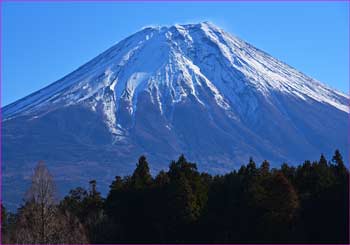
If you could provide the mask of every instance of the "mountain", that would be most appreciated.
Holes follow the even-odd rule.
[[[141,153],[146,155],[154,172],[167,167],[170,160],[175,159],[182,153],[189,159],[198,163],[200,169],[214,173],[228,172],[246,163],[251,155],[258,163],[267,158],[274,166],[285,161],[294,165],[306,159],[318,159],[321,152],[329,156],[337,147],[347,156],[347,120],[349,113],[349,96],[328,87],[210,23],[204,22],[199,24],[177,25],[169,27],[148,27],[123,40],[76,70],[54,83],[3,108],[2,135],[4,200],[11,205],[18,204],[37,160],[44,160],[54,174],[62,193],[78,185],[84,185],[93,178],[107,187],[115,175],[129,175]]]

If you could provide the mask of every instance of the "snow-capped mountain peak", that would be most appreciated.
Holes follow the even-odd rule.
[[[348,136],[349,96],[334,90],[302,73],[210,23],[204,22],[197,24],[190,24],[161,27],[147,27],[121,41],[79,68],[56,82],[34,93],[3,108],[2,136],[3,140],[3,173],[4,190],[12,190],[13,185],[21,186],[39,159],[46,160],[60,184],[60,188],[69,186],[69,180],[74,179],[74,184],[84,185],[93,178],[100,182],[108,183],[117,175],[130,174],[139,155],[146,155],[154,172],[167,167],[169,162],[184,153],[190,161],[196,162],[201,170],[218,173],[231,171],[243,164],[252,156],[258,164],[266,158],[274,166],[285,162],[296,164],[307,159],[318,159],[321,153],[329,156],[338,148],[344,155],[348,155]],[[5,200],[19,203],[20,197],[14,197],[12,191],[4,192]]]
[[[99,103],[104,104],[108,120],[115,122],[116,113],[120,100],[126,101],[129,105],[129,111],[132,116],[137,109],[137,98],[141,92],[149,93],[153,102],[158,104],[159,110],[163,112],[164,103],[178,103],[190,96],[203,106],[207,105],[207,99],[201,98],[202,90],[208,90],[218,106],[226,110],[240,105],[239,96],[248,89],[263,94],[273,104],[273,93],[280,92],[307,101],[313,100],[328,104],[348,113],[347,95],[338,92],[303,74],[243,41],[227,33],[210,22],[203,22],[198,24],[175,25],[168,27],[147,27],[120,42],[75,71],[51,85],[4,108],[4,118],[7,119],[19,115],[39,112],[43,110],[53,110],[58,107],[81,103],[88,105],[94,110]],[[247,108],[248,111],[255,108]]]

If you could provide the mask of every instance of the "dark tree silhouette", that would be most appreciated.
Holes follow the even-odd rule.
[[[214,176],[199,172],[195,163],[189,162],[182,154],[177,161],[171,161],[168,171],[161,170],[153,180],[146,157],[141,156],[131,176],[116,176],[112,182],[106,199],[97,191],[97,181],[91,180],[89,191],[79,187],[70,191],[68,195],[57,205],[53,180],[44,164],[40,163],[34,173],[31,187],[28,192],[26,202],[15,216],[2,210],[3,241],[11,243],[187,243],[349,243],[349,172],[339,151],[337,149],[329,163],[323,154],[317,162],[306,161],[301,165],[294,167],[284,163],[278,168],[270,168],[269,162],[265,161],[258,167],[252,158],[240,168],[224,175]]]

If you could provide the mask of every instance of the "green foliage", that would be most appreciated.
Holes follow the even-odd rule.
[[[176,162],[172,162],[169,169],[170,184],[170,194],[169,192],[170,201],[173,205],[173,215],[176,219],[181,221],[187,224],[196,221],[200,215],[207,200],[207,184],[202,180],[201,176],[197,170],[196,164],[188,162],[182,154]]]
[[[143,155],[140,159],[132,175],[123,177],[117,176],[110,186],[110,191],[104,203],[103,209],[106,215],[103,225],[104,232],[96,240],[102,243],[145,242],[153,243],[192,242],[242,243],[275,242],[322,242],[326,241],[334,243],[348,241],[347,228],[347,216],[348,193],[347,180],[349,175],[339,151],[336,151],[330,163],[322,154],[319,161],[315,162],[306,161],[296,168],[285,163],[281,165],[280,169],[270,169],[270,163],[264,160],[259,168],[252,158],[238,170],[222,176],[211,176],[205,173],[199,173],[196,164],[188,161],[182,154],[177,161],[172,161],[167,172],[161,171],[152,179],[147,161]],[[70,192],[70,198],[64,200],[73,210],[79,210],[82,206],[77,204],[86,193],[80,190]],[[90,194],[95,192],[93,182]],[[91,208],[83,205],[83,210]]]
[[[64,197],[64,199],[60,202],[59,207],[62,212],[67,212],[77,217],[80,222],[85,226],[88,232],[89,236],[89,240],[93,242],[97,242],[99,237],[102,232],[103,228],[101,225],[104,221],[104,201],[100,194],[97,190],[97,181],[93,180],[89,182],[90,186],[90,190],[88,191],[80,187],[78,187],[70,191],[68,196]]]
[[[77,187],[69,192],[69,196],[68,194],[60,203],[60,206],[61,210],[66,210],[73,214],[81,220],[83,221],[85,217],[85,211],[86,207],[83,205],[85,205],[85,201],[88,197],[88,192],[84,189],[80,187]]]
[[[222,176],[213,176],[198,171],[195,163],[189,162],[182,154],[177,161],[170,162],[168,171],[161,170],[153,180],[146,157],[141,156],[132,175],[122,177],[118,176],[112,181],[107,198],[103,199],[97,189],[97,182],[92,180],[88,191],[79,187],[70,191],[68,195],[60,202],[59,207],[63,213],[67,212],[78,218],[88,232],[90,241],[94,243],[325,243],[349,243],[348,229],[349,205],[349,174],[340,153],[337,149],[329,163],[323,154],[317,162],[305,161],[302,165],[295,167],[283,163],[279,169],[270,169],[270,163],[264,160],[259,167],[251,157],[248,164]],[[7,216],[3,211],[2,216]]]
[[[150,173],[150,169],[149,168],[148,163],[145,156],[141,156],[139,159],[138,163],[134,172],[132,176],[131,177],[131,183],[132,187],[136,189],[141,189],[150,186],[152,183],[152,177]]]

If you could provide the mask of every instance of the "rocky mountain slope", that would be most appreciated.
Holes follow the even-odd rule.
[[[200,169],[216,173],[228,172],[246,162],[251,155],[257,162],[267,159],[276,165],[285,161],[293,165],[305,159],[317,159],[322,152],[329,156],[337,147],[347,156],[347,121],[349,113],[349,96],[328,87],[210,23],[204,22],[199,24],[177,25],[166,27],[152,27],[146,28],[123,40],[92,60],[56,82],[2,109],[3,171],[4,200],[11,205],[18,203],[34,166],[38,160],[44,160],[58,181],[59,189],[64,193],[70,188],[94,178],[108,186],[115,175],[129,174],[141,154],[146,154],[154,172],[167,167],[170,161],[183,152],[189,159],[197,162]]]

